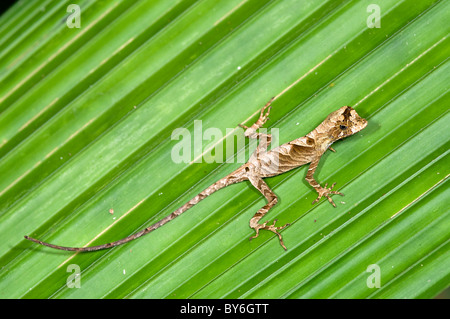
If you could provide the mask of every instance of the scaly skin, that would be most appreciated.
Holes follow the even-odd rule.
[[[267,149],[272,139],[271,135],[256,132],[268,119],[271,107],[272,98],[261,110],[259,119],[250,127],[240,124],[245,130],[245,136],[254,139],[259,139],[259,145],[247,163],[210,186],[172,213],[154,224],[138,232],[120,240],[102,245],[87,247],[68,247],[50,244],[27,236],[24,238],[39,244],[61,250],[81,252],[94,251],[105,249],[124,244],[138,238],[155,230],[172,220],[216,191],[229,185],[248,180],[266,198],[268,203],[261,208],[250,220],[250,226],[257,233],[249,239],[258,238],[260,230],[268,230],[273,232],[278,236],[281,246],[286,249],[279,231],[290,224],[279,227],[275,226],[276,220],[271,224],[267,221],[261,224],[259,222],[268,211],[278,202],[278,198],[263,180],[264,178],[278,175],[308,163],[310,164],[306,177],[307,182],[319,193],[317,199],[313,201],[313,204],[319,201],[322,197],[326,197],[331,204],[336,207],[330,195],[343,195],[342,193],[332,190],[336,183],[328,188],[328,183],[323,187],[315,180],[313,176],[322,155],[329,149],[333,151],[331,144],[338,140],[354,134],[366,127],[367,121],[359,116],[354,109],[348,106],[344,106],[329,115],[323,122],[307,135],[299,138],[268,151]]]

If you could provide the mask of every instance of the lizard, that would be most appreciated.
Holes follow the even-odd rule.
[[[28,240],[49,247],[61,250],[81,252],[95,251],[110,248],[130,242],[157,229],[177,217],[215,192],[227,186],[248,180],[267,200],[267,204],[260,208],[250,220],[249,225],[256,233],[250,240],[259,236],[260,230],[267,230],[276,234],[282,247],[287,250],[279,231],[290,225],[288,224],[276,228],[276,218],[271,225],[268,221],[260,223],[261,219],[266,215],[271,208],[277,204],[278,198],[263,179],[281,174],[306,164],[310,163],[305,179],[317,192],[318,196],[311,204],[317,203],[323,196],[336,208],[336,206],[330,195],[343,195],[342,193],[332,190],[336,183],[333,183],[329,188],[327,183],[322,187],[313,177],[322,155],[329,149],[335,152],[331,145],[337,141],[360,131],[367,126],[367,120],[359,116],[351,106],[344,106],[329,114],[316,128],[306,135],[269,150],[267,150],[272,140],[272,135],[257,132],[263,126],[269,118],[273,98],[261,108],[258,120],[249,127],[239,124],[244,130],[245,137],[252,139],[258,139],[258,145],[247,162],[231,173],[209,186],[173,212],[150,226],[125,238],[109,243],[95,246],[79,247],[68,247],[51,244],[28,236],[23,236]]]

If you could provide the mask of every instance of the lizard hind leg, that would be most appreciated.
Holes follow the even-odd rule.
[[[274,226],[277,222],[276,218],[272,224],[267,221],[261,224],[259,222],[264,216],[278,201],[277,197],[264,181],[261,178],[254,176],[249,175],[249,179],[252,184],[256,188],[264,195],[268,202],[268,203],[261,208],[250,220],[250,227],[254,229],[256,233],[254,236],[250,237],[250,241],[251,240],[258,237],[260,229],[267,230],[271,231],[277,235],[279,239],[281,245],[286,251],[287,249],[283,242],[282,235],[278,232],[288,226],[289,224],[279,227]]]
[[[256,131],[264,125],[269,119],[269,115],[271,108],[271,104],[275,97],[274,97],[270,99],[268,103],[263,106],[260,111],[260,116],[256,122],[251,126],[249,127],[242,124],[237,125],[245,129],[245,136],[249,138],[256,139],[260,139],[264,137],[267,137],[267,134],[265,134],[257,133]]]
[[[263,224],[259,224],[258,222],[251,221],[256,218],[257,218],[256,213],[255,215],[250,221],[250,227],[255,229],[256,233],[255,235],[249,238],[251,240],[258,237],[259,235],[259,230],[262,229],[271,231],[277,235],[279,239],[279,241],[282,247],[286,250],[287,250],[286,246],[285,246],[283,241],[282,236],[279,232],[279,230],[281,230],[290,225],[291,224],[285,224],[284,226],[280,227],[275,227],[275,222],[276,224],[277,220],[276,218],[271,225],[267,225],[268,221],[264,222]]]

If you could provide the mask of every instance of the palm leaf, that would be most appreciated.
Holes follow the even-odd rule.
[[[81,28],[67,28],[69,1],[19,1],[0,17],[0,297],[7,298],[432,298],[449,285],[450,274],[448,189],[449,133],[449,35],[450,4],[445,1],[380,1],[381,28],[368,28],[370,1],[256,0],[218,0],[78,1],[81,11]],[[337,187],[347,196],[335,199],[338,207],[334,209],[325,200],[314,206],[310,203],[317,195],[304,180],[306,167],[266,180],[281,200],[266,218],[292,224],[282,232],[288,249],[285,253],[272,233],[263,233],[250,243],[253,234],[247,222],[266,201],[246,183],[232,185],[211,196],[175,220],[151,234],[123,246],[93,253],[75,254],[35,245],[23,239],[23,234],[66,246],[94,245],[121,239],[159,220],[218,179],[237,168],[242,151],[248,156],[250,145],[241,146],[242,132],[236,124],[255,121],[260,107],[275,95],[268,129],[278,129],[280,144],[306,134],[329,113],[343,105],[353,105],[370,123],[361,133],[335,144],[336,154],[325,154],[316,176],[321,183],[337,181]],[[175,163],[171,152],[178,141],[170,139],[175,128],[187,128],[193,137],[200,119],[203,131],[217,127],[222,134],[191,153],[190,162]],[[81,271],[80,289],[68,287],[68,265],[77,265]],[[371,265],[380,269],[380,288],[370,288]],[[225,153],[220,161],[206,163],[211,149]]]

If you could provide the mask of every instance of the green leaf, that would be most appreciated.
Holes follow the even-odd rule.
[[[80,28],[69,28],[65,21],[74,17],[66,9],[73,1],[19,1],[0,18],[0,298],[433,298],[450,285],[449,139],[450,27],[450,3],[446,1],[377,1],[381,13],[380,27],[368,28],[374,13],[371,1],[265,0],[209,0],[75,1],[81,10]],[[317,194],[305,180],[306,166],[266,180],[280,200],[266,218],[292,224],[282,232],[287,251],[281,248],[277,237],[266,231],[250,242],[249,220],[266,200],[246,182],[233,185],[215,193],[173,221],[145,237],[108,250],[76,254],[40,246],[23,239],[24,234],[63,246],[97,245],[121,239],[163,218],[214,182],[240,166],[243,155],[248,158],[254,144],[245,141],[238,123],[252,124],[264,103],[276,95],[267,126],[281,144],[308,133],[331,112],[344,105],[351,105],[370,123],[363,131],[333,145],[337,152],[324,154],[315,177],[323,184],[335,182],[346,197],[334,196],[337,208],[324,201],[311,205]],[[189,130],[192,149],[188,161],[177,163],[173,154],[180,142],[171,137],[177,127]],[[80,288],[72,288],[66,283],[74,278],[70,264],[80,267]],[[379,269],[380,287],[372,287],[373,269]]]

